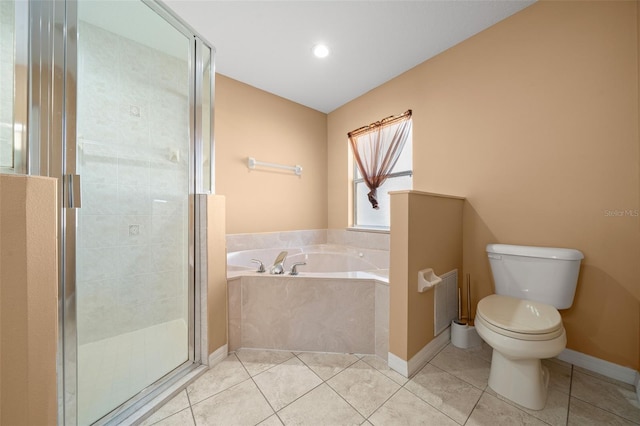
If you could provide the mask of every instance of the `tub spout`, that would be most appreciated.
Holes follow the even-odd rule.
[[[273,266],[270,269],[270,273],[273,274],[284,274],[285,270],[284,263],[288,254],[288,251],[284,251],[279,254],[274,262]]]

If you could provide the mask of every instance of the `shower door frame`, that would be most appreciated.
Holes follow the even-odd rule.
[[[77,208],[81,208],[80,179],[76,172],[76,133],[78,0],[29,0],[29,46],[30,58],[29,85],[28,158],[29,174],[47,176],[58,178],[58,197],[60,209],[58,259],[58,425],[77,425],[77,382],[76,243]],[[202,145],[207,142],[213,159],[213,118],[214,68],[215,48],[159,1],[149,0],[137,0],[143,3],[189,40],[189,144],[190,148],[188,210],[189,222],[188,261],[188,305],[189,313],[188,344],[188,360],[97,421],[96,424],[118,423],[162,395],[186,376],[207,363],[206,302],[207,277],[206,252],[206,215],[201,213],[206,207],[206,194],[212,193],[212,188],[203,188],[202,181],[203,172],[213,174],[211,169],[202,171]],[[210,81],[210,117],[202,117],[202,90],[202,51],[205,47],[210,49],[211,66]],[[203,142],[200,128],[203,120],[210,120],[211,129],[209,140]]]

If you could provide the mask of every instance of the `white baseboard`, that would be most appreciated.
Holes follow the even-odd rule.
[[[415,355],[408,361],[402,359],[390,352],[388,354],[388,366],[408,379],[410,377],[418,371],[426,364],[443,348],[450,342],[450,326],[426,345]]]
[[[388,366],[403,376],[409,378],[408,369],[408,365],[407,361],[403,360],[394,354],[390,352],[388,354]]]
[[[217,364],[223,360],[228,356],[228,346],[229,345],[225,344],[213,352],[214,353],[209,354],[208,361],[208,366],[211,367]]]
[[[622,366],[585,354],[569,349],[565,349],[557,358],[561,360],[613,379],[636,386],[636,394],[638,391],[639,373],[631,368]]]

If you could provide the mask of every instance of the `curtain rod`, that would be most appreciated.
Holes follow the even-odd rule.
[[[412,110],[410,109],[398,116],[390,116],[383,119],[362,127],[352,131],[347,134],[349,138],[374,130],[380,127],[387,126],[395,123],[401,121],[408,119],[412,116]]]
[[[302,166],[299,165],[291,166],[259,161],[252,157],[248,157],[248,169],[254,169],[258,166],[275,168],[293,171],[297,176],[302,176]]]

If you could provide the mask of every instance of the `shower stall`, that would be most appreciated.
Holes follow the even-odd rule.
[[[98,0],[2,1],[3,22],[13,22],[14,80],[19,83],[26,76],[24,89],[15,83],[12,126],[16,128],[19,107],[26,110],[24,139],[3,143],[2,150],[13,149],[14,172],[59,177],[60,214],[59,289],[58,423],[63,425],[116,424],[172,389],[201,366],[207,355],[200,328],[206,314],[200,311],[206,257],[202,252],[200,212],[204,198],[213,188],[213,48],[161,3],[151,0],[102,1]]]

